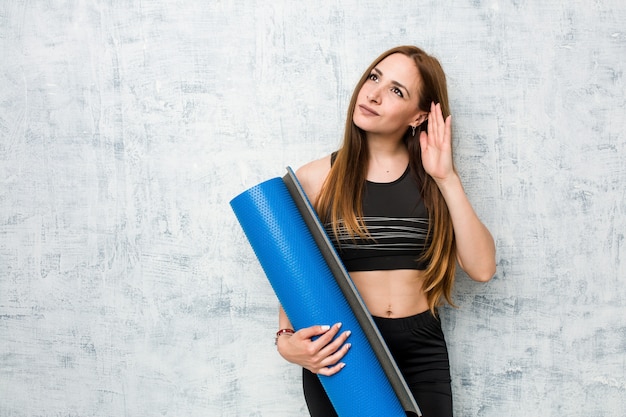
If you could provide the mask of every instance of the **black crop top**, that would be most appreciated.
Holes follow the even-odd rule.
[[[330,223],[324,225],[328,235],[348,271],[363,271],[403,269],[424,270],[428,264],[424,261],[420,260],[427,248],[427,239],[429,218],[416,182],[407,167],[403,175],[398,179],[390,183],[377,183],[366,181],[363,198],[363,221],[371,237],[370,239],[362,239],[357,236],[353,238],[339,228],[339,242],[335,236]]]

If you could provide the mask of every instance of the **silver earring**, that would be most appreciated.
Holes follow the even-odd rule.
[[[412,136],[414,137],[416,132],[417,126],[412,126]]]

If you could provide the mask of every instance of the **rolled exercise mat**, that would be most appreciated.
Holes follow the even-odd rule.
[[[310,217],[312,210],[290,168],[284,179],[274,178],[249,189],[233,199],[230,204],[271,285],[293,326],[297,329],[319,324],[343,323],[342,330],[352,330],[349,342],[353,345],[343,360],[347,366],[331,377],[318,376],[339,416],[344,417],[399,417],[422,415],[400,374],[380,335],[341,264],[330,266],[302,215]],[[348,298],[356,298],[357,303],[349,303],[337,280],[346,280],[352,294]],[[294,199],[299,201],[300,206],[305,208],[301,213]],[[338,259],[333,250],[334,262]]]

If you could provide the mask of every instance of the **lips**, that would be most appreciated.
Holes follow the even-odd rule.
[[[369,107],[361,104],[359,107],[362,113],[367,116],[379,116],[379,114],[375,111]]]

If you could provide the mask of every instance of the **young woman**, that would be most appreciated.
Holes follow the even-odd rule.
[[[437,60],[416,47],[402,46],[387,51],[375,60],[360,79],[350,102],[343,143],[338,152],[302,166],[296,173],[390,350],[425,417],[452,417],[452,398],[447,348],[436,309],[444,299],[449,303],[457,263],[474,281],[489,281],[495,273],[495,248],[492,236],[476,215],[465,193],[453,163],[451,129],[445,74]],[[293,333],[291,324],[281,307],[277,340],[278,352],[288,361],[302,366],[305,399],[312,416],[330,417],[336,414],[316,375],[334,375],[344,367],[342,359],[350,347],[348,331],[341,332],[341,324],[305,328]]]

